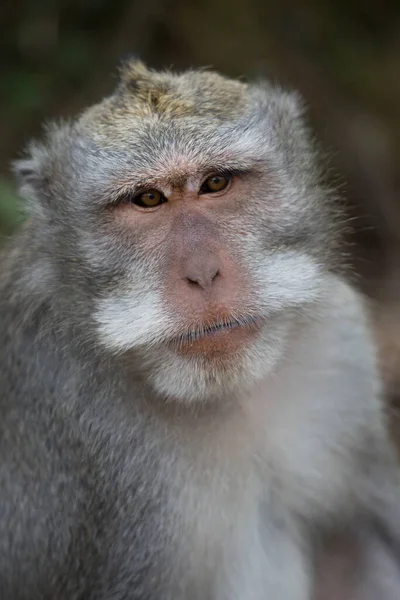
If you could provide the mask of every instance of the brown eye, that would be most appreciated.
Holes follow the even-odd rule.
[[[210,194],[220,192],[227,188],[231,180],[230,176],[219,174],[213,174],[206,179],[202,185],[200,189],[200,194]]]
[[[142,208],[154,208],[168,201],[163,194],[159,191],[155,189],[151,189],[141,193],[132,198],[132,203]]]

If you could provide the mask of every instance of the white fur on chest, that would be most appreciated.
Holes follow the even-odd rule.
[[[260,420],[253,422],[251,416],[241,409],[221,426],[218,441],[204,440],[204,446],[198,449],[197,462],[192,468],[190,477],[185,478],[184,460],[179,470],[180,504],[173,507],[184,534],[179,541],[186,572],[193,572],[190,597],[197,600],[196,585],[203,590],[206,580],[211,600],[264,600],[268,597],[278,600],[306,600],[309,596],[308,548],[299,524],[286,507],[279,502],[273,472],[268,466],[266,429]]]
[[[220,486],[216,483],[209,488],[186,489],[183,495],[185,499],[185,512],[181,514],[184,535],[181,539],[181,552],[188,571],[192,572],[192,586],[189,597],[197,600],[197,586],[199,586],[199,600],[204,590],[205,581],[210,594],[210,600],[263,600],[267,597],[276,600],[307,600],[309,591],[308,555],[296,523],[286,511],[274,513],[260,474],[255,466],[249,464],[249,474],[244,474],[240,482],[220,473]]]

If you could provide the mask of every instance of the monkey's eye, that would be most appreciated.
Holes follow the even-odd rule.
[[[231,181],[231,177],[227,175],[217,174],[212,174],[205,180],[201,186],[199,194],[210,194],[220,192],[227,188]]]
[[[163,194],[159,191],[155,189],[151,189],[146,191],[145,191],[138,194],[131,199],[131,203],[142,208],[154,208],[168,201]]]

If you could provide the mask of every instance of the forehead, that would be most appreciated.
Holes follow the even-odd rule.
[[[129,172],[133,178],[140,180],[144,179],[189,177],[213,169],[244,169],[252,166],[257,155],[257,145],[249,144],[245,125],[238,121],[224,121],[211,117],[184,117],[168,119],[160,119],[155,115],[149,115],[144,118],[138,118],[127,111],[110,121],[103,121],[101,117],[94,120],[90,128],[100,155],[107,161],[112,172],[117,175]]]

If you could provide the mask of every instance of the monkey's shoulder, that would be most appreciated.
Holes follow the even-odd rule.
[[[158,565],[157,550],[168,547],[162,527],[164,498],[158,473],[151,473],[156,458],[143,452],[143,442],[134,435],[128,440],[111,431],[94,416],[70,414],[69,409],[43,401],[32,392],[29,403],[18,402],[4,411],[0,429],[0,477],[1,499],[0,524],[0,589],[16,600],[30,598],[108,598],[126,598],[126,589],[133,589],[132,598],[146,598],[145,582],[151,569]],[[118,596],[116,581],[120,581],[122,588]]]

